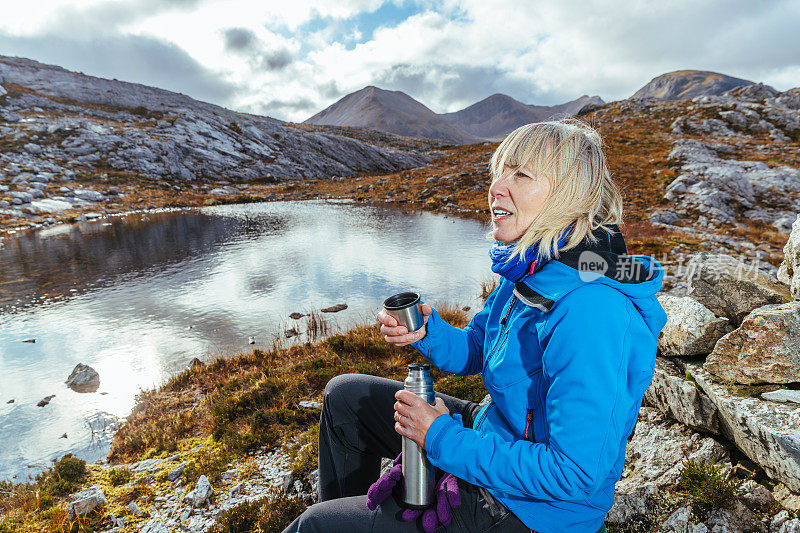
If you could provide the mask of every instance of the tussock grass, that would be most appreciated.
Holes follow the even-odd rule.
[[[407,375],[407,364],[423,360],[411,347],[398,348],[385,342],[376,322],[360,326],[332,335],[318,316],[317,335],[328,334],[317,341],[268,351],[258,350],[186,369],[156,389],[141,392],[131,416],[115,435],[109,459],[116,463],[182,454],[180,458],[165,463],[151,475],[133,473],[123,467],[107,468],[91,465],[67,455],[34,483],[0,483],[0,531],[92,531],[110,528],[109,512],[126,517],[132,527],[146,519],[156,489],[165,491],[170,485],[165,475],[181,461],[187,462],[181,479],[190,488],[203,473],[216,486],[223,485],[221,474],[234,461],[241,459],[252,475],[259,467],[253,460],[246,462],[247,452],[257,447],[292,443],[293,474],[303,481],[317,465],[318,422],[320,410],[299,407],[300,399],[321,400],[327,382],[336,375],[353,372],[370,374],[401,380]],[[224,514],[216,531],[239,531],[243,523],[252,531],[272,531],[281,530],[311,502],[278,495]],[[479,377],[457,377],[433,368],[432,374],[437,390],[478,402],[486,394]],[[84,517],[67,520],[67,496],[92,484],[100,485],[110,504]],[[449,323],[462,327],[469,321],[458,305],[437,303],[433,305]],[[134,500],[145,513],[136,518],[124,507]]]
[[[22,483],[0,482],[0,533],[37,531],[81,533],[107,528],[111,525],[102,506],[87,515],[69,518],[67,509],[68,495],[87,486],[92,481],[91,474],[84,461],[67,454],[62,459],[55,463],[53,467],[39,475],[34,482]]]
[[[330,335],[330,329],[324,318],[312,314],[308,320],[309,326],[322,340],[268,351],[259,350],[229,358],[220,358],[207,365],[188,369],[175,376],[158,389],[140,393],[135,409],[114,438],[110,459],[117,463],[174,452],[183,439],[212,437],[224,455],[239,454],[264,445],[273,446],[293,435],[299,434],[318,423],[319,411],[299,407],[298,402],[303,399],[321,399],[326,384],[332,378],[343,373],[362,373],[404,380],[408,363],[421,360],[419,354],[410,347],[398,348],[386,342],[375,324],[357,326],[343,333]],[[434,304],[441,316],[451,323],[463,327],[468,322],[466,314],[456,304]],[[438,381],[446,377],[445,373],[435,369],[432,376]]]
[[[743,481],[730,477],[723,471],[722,466],[710,461],[698,461],[688,460],[681,473],[681,477],[678,486],[679,490],[691,498],[693,502],[706,510],[723,507],[729,508],[734,504],[736,491]]]
[[[480,282],[480,290],[479,297],[485,305],[487,300],[490,295],[499,285],[499,278],[496,276],[491,276],[484,279]]]
[[[307,507],[313,502],[309,499],[290,498],[276,490],[272,494],[259,500],[245,502],[223,513],[218,519],[217,523],[210,529],[208,533],[239,533],[243,532],[262,533],[272,533],[282,531],[287,526]]]

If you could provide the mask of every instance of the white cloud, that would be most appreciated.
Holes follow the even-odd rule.
[[[301,2],[236,0],[130,0],[102,1],[31,0],[23,6],[5,6],[0,30],[13,35],[117,36],[131,35],[173,44],[208,71],[241,88],[237,95],[219,103],[244,111],[273,113],[279,119],[301,121],[345,94],[372,84],[407,92],[437,112],[453,111],[500,91],[530,104],[558,104],[585,94],[598,94],[608,101],[627,97],[655,76],[678,69],[710,70],[772,84],[781,91],[800,84],[800,41],[794,37],[800,18],[800,2],[789,0],[761,3],[744,0],[676,1],[531,1],[522,3],[517,0],[417,0],[418,12],[402,21],[376,28],[367,42],[351,45],[369,33],[347,19],[356,15],[374,12],[389,0],[306,0]],[[235,27],[252,34],[256,40],[248,53],[226,47],[225,31]],[[315,31],[308,31],[308,21],[315,21]],[[407,7],[414,0],[402,0]]]

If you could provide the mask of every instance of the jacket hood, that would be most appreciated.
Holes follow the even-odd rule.
[[[653,334],[657,336],[666,322],[666,314],[655,296],[662,287],[663,279],[663,268],[657,260],[647,255],[629,255],[623,238],[617,226],[613,224],[611,234],[598,227],[593,233],[598,241],[592,244],[588,238],[572,249],[560,252],[558,257],[546,262],[515,285],[515,294],[526,304],[547,311],[561,298],[587,283],[607,285],[626,295],[637,308]]]

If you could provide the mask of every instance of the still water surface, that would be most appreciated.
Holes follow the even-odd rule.
[[[305,318],[295,322],[288,315],[346,302],[347,310],[325,316],[340,329],[372,321],[386,296],[405,290],[419,291],[427,302],[443,300],[476,308],[479,282],[490,275],[486,224],[426,213],[405,214],[395,210],[343,202],[308,201],[222,206],[187,211],[140,214],[7,236],[0,247],[0,479],[25,479],[68,451],[91,462],[106,455],[115,423],[129,414],[139,390],[151,388],[183,369],[194,356],[204,360],[255,348],[268,348],[276,335],[293,326],[302,332]],[[78,362],[98,370],[101,382],[97,392],[80,394],[69,389],[63,382]],[[49,405],[38,407],[37,402],[54,393]],[[255,337],[256,345],[248,345],[249,336]]]

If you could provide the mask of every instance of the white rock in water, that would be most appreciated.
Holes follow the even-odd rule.
[[[65,382],[69,387],[77,392],[94,392],[98,389],[100,382],[99,374],[92,368],[85,364],[79,363],[73,370]]]
[[[0,97],[4,96],[8,93],[7,92],[1,84],[0,86]]]
[[[90,512],[99,505],[104,505],[108,503],[100,487],[94,484],[93,486],[72,495],[72,500],[68,505],[69,515],[69,519],[77,516],[86,514]]]

